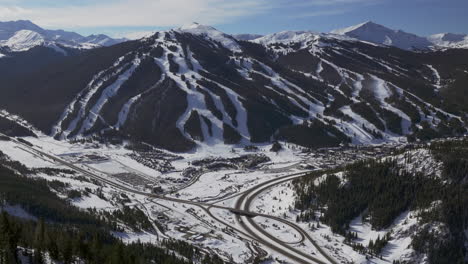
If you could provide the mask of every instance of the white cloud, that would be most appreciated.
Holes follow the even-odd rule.
[[[196,21],[207,24],[218,24],[231,21],[236,18],[261,13],[268,7],[268,0],[239,0],[235,1],[229,0],[131,0],[97,1],[92,4],[82,5],[71,5],[56,7],[28,7],[20,3],[16,4],[11,0],[7,0],[7,4],[0,8],[0,20],[4,21],[9,20],[28,19],[33,21],[43,27],[83,27],[136,26],[172,26],[179,25]],[[6,0],[0,0],[1,3]]]
[[[387,0],[307,0],[303,1],[291,0],[281,0],[283,5],[299,7],[323,6],[338,6],[356,4],[374,4],[384,2]]]

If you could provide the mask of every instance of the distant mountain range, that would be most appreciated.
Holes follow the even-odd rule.
[[[127,40],[125,39],[114,39],[108,36],[102,34],[86,36],[86,37],[74,32],[70,32],[62,30],[48,30],[40,27],[30,21],[24,20],[18,20],[20,21],[0,22],[0,46],[12,52],[18,52],[25,51],[37,46],[44,46],[52,48],[63,53],[63,47],[81,49],[87,49],[104,46],[110,46]]]
[[[62,30],[48,30],[42,28],[30,21],[26,20],[18,20],[20,21],[0,22],[0,57],[4,56],[8,52],[22,52],[38,46],[42,46],[51,48],[60,53],[67,53],[63,48],[74,49],[90,49],[105,46],[110,46],[129,40],[127,39],[115,39],[103,34],[84,36],[74,32],[70,32]],[[392,46],[408,50],[419,50],[453,48],[468,48],[468,35],[448,33],[435,34],[428,37],[423,37],[400,30],[394,30],[370,21],[343,29],[333,30],[329,35],[339,35],[381,45]],[[236,40],[245,41],[253,41],[265,43],[269,38],[271,42],[279,41],[284,43],[297,40],[297,39],[306,35],[328,35],[325,33],[319,33],[311,31],[284,31],[266,36],[257,34],[242,34],[232,35]]]
[[[407,33],[401,30],[394,30],[370,21],[358,25],[346,28],[332,31],[331,33],[344,35],[361,40],[383,45],[392,46],[407,50],[414,49],[443,48],[468,48],[468,35],[463,35],[448,33],[437,34],[427,37],[416,36],[415,34]]]
[[[422,50],[448,48],[468,48],[468,35],[448,33],[435,34],[428,37],[423,37],[410,33],[405,32],[401,30],[394,30],[370,21],[342,29],[333,30],[329,33],[332,35],[340,35],[376,44],[388,46],[392,46],[407,50]],[[265,36],[253,34],[244,34],[232,35],[238,40],[262,42],[281,42],[285,43],[295,41],[299,38],[308,35],[328,35],[325,33],[319,33],[312,31],[284,31]]]

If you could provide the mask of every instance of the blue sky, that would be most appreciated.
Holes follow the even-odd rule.
[[[121,36],[136,32],[149,31],[172,28],[195,21],[214,26],[227,33],[252,33],[265,34],[285,30],[313,30],[323,32],[356,24],[369,20],[396,29],[400,29],[421,35],[427,35],[444,32],[463,33],[468,34],[468,0],[462,0],[96,0],[0,0],[0,21],[28,19],[45,28],[58,28],[76,31],[83,34],[104,33],[114,36]]]

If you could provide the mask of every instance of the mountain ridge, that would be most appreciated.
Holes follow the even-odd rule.
[[[331,31],[332,34],[344,35],[378,44],[397,47],[402,49],[411,50],[421,50],[433,48],[468,48],[468,35],[466,35],[447,33],[436,34],[426,37],[422,37],[412,33],[408,33],[402,30],[397,30],[391,29],[371,21],[366,21],[366,22],[345,28]],[[455,35],[458,39],[454,39]],[[443,39],[448,37],[451,39]]]
[[[260,144],[277,140],[286,141],[309,147],[318,147],[351,143],[366,144],[412,140],[439,135],[453,135],[465,132],[464,107],[458,90],[463,86],[465,75],[462,59],[467,56],[467,50],[454,50],[449,52],[431,51],[420,53],[360,41],[350,37],[333,34],[302,32],[266,41],[240,41],[209,26],[193,24],[176,29],[158,32],[149,37],[87,52],[18,79],[5,79],[11,83],[4,91],[10,95],[9,100],[0,100],[0,105],[10,112],[22,116],[47,134],[63,139],[81,138],[96,134],[144,141],[159,147],[179,152],[189,151],[202,144]],[[45,93],[51,95],[42,102],[48,108],[39,108],[35,99]]]
[[[0,45],[9,48],[14,52],[23,51],[37,46],[44,45],[54,47],[63,46],[81,49],[87,49],[102,46],[110,46],[127,40],[125,39],[114,39],[102,34],[97,35],[83,36],[77,33],[63,30],[48,30],[42,28],[28,20],[19,20],[17,21],[0,22]],[[25,34],[35,35],[35,40],[28,41],[25,37]],[[43,39],[40,41],[36,41],[39,39]]]
[[[306,34],[313,35],[318,35],[324,37],[331,37],[340,35],[380,45],[397,47],[402,49],[411,50],[445,49],[448,48],[468,48],[468,35],[448,33],[441,33],[432,35],[427,37],[423,37],[400,30],[394,30],[371,21],[367,21],[356,25],[341,29],[333,30],[329,33],[321,33],[309,30],[305,31],[284,31],[266,35],[246,34],[229,35],[219,31],[212,27],[201,25],[195,22],[178,28],[178,30],[194,32],[198,30],[200,34],[204,32],[219,32],[217,37],[224,36],[224,40],[235,39],[243,41],[264,42],[270,37],[270,42],[284,42],[299,41],[292,38],[299,36],[305,37]],[[38,33],[45,41],[39,44],[47,43],[53,47],[57,45],[83,49],[87,49],[102,46],[109,46],[126,41],[128,39],[115,39],[103,34],[95,34],[88,36],[83,36],[77,33],[61,30],[47,30],[40,27],[28,20],[19,20],[17,21],[0,22],[0,45],[7,47],[13,47],[12,51],[17,51],[14,47],[18,45],[31,48],[37,45],[33,42],[16,44],[14,41],[15,34],[22,30],[28,30]],[[210,31],[206,28],[200,29],[201,26],[210,28]],[[231,41],[230,45],[236,45]]]

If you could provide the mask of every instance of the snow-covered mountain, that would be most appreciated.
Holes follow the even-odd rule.
[[[394,46],[399,48],[408,50],[413,49],[425,49],[431,46],[433,44],[425,38],[409,33],[399,30],[393,30],[383,26],[370,21],[354,26],[342,29],[335,30],[330,33],[344,35],[358,39],[374,43],[379,44],[390,46]]]
[[[337,41],[358,42],[359,40],[350,37],[339,35],[334,34],[320,33],[312,31],[283,31],[281,32],[275,33],[251,40],[251,42],[267,46],[271,49],[277,52],[287,53],[298,49],[298,47],[306,49],[309,48],[311,52],[320,51],[320,49],[327,45],[328,41]],[[287,48],[290,44],[294,44],[294,49]],[[315,46],[318,49],[314,49]]]
[[[442,34],[437,34],[429,36],[428,39],[430,41],[435,45],[440,47],[449,48],[468,48],[468,35],[459,34],[447,33],[440,33]]]
[[[84,43],[88,43],[95,44],[101,46],[110,46],[126,41],[126,39],[115,39],[103,34],[93,35],[95,34],[79,39],[78,41]]]
[[[28,50],[29,49],[36,46],[42,45],[46,42],[45,41],[44,37],[40,34],[34,31],[28,30],[18,30],[11,38],[1,43],[5,46],[9,47],[11,50],[18,51]]]
[[[252,40],[253,42],[265,45],[275,43],[282,43],[301,42],[305,40],[309,40],[314,39],[320,34],[309,31],[283,31],[277,33],[271,34]]]
[[[334,34],[343,35],[358,39],[360,40],[388,46],[392,46],[407,50],[420,50],[446,48],[468,48],[468,35],[455,34],[449,33],[444,33],[432,35],[428,37],[424,37],[402,31],[403,30],[394,30],[370,21],[343,29],[334,30],[330,33]]]
[[[93,35],[85,37],[77,33],[60,30],[47,30],[42,28],[27,20],[18,20],[20,21],[0,22],[0,46],[7,47],[11,52],[25,51],[37,46],[44,46],[53,48],[58,50],[62,47],[81,49],[87,49],[102,46],[110,46],[125,41],[125,39],[113,39],[105,35]]]
[[[226,144],[261,144],[275,140],[282,140],[309,147],[329,146],[344,143],[366,144],[459,134],[465,132],[466,94],[468,50],[450,50],[443,53],[429,50],[423,53],[394,49],[342,35],[310,32],[280,32],[247,42],[241,41],[212,27],[194,23],[177,29],[158,32],[150,37],[84,53],[63,62],[41,67],[36,73],[23,74],[17,79],[5,76],[5,92],[11,96],[0,98],[0,107],[25,118],[46,133],[62,139],[69,139],[97,134],[141,140],[173,151],[189,151],[201,145]]]
[[[0,22],[0,40],[6,40],[10,38],[15,35],[15,33],[21,30],[28,30],[32,31],[37,32],[42,35],[45,35],[45,30],[43,29],[31,22],[26,20],[17,20],[19,21]]]
[[[234,37],[217,30],[216,28],[210,26],[202,25],[198,23],[194,22],[194,23],[183,26],[175,30],[182,33],[187,33],[204,37],[206,39],[220,43],[226,48],[235,51],[241,51],[239,45]]]

